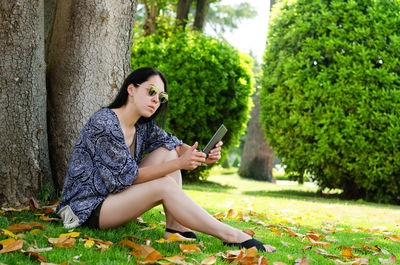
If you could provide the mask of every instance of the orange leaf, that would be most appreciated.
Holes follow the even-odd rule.
[[[133,252],[131,252],[127,253],[138,257],[143,258],[147,257],[148,255],[154,251],[156,250],[150,246],[144,245],[139,245],[139,249],[137,249]]]
[[[288,265],[286,263],[282,262],[274,262],[271,264],[276,265]]]
[[[192,244],[188,245],[180,244],[179,246],[182,252],[185,253],[192,253],[201,252],[201,250],[195,245],[197,244]]]
[[[7,230],[11,231],[15,233],[26,232],[26,231],[30,231],[32,228],[29,224],[23,223],[17,223],[19,224],[14,224],[9,226],[8,228],[7,226]]]
[[[249,229],[245,229],[244,231],[243,229],[243,232],[251,236],[252,238],[255,234],[255,232],[253,230]]]
[[[23,245],[24,241],[22,240],[18,240],[10,243],[2,249],[0,250],[0,254],[10,252],[16,251],[21,249]]]
[[[0,245],[4,246],[3,247],[3,248],[10,244],[11,243],[17,241],[13,238],[8,238],[4,240],[2,240],[0,241]]]
[[[354,257],[354,256],[351,251],[352,250],[347,249],[343,251],[341,255],[342,255],[343,258],[347,258],[349,259]]]
[[[228,213],[226,217],[227,218],[234,218],[236,216],[236,212],[232,209],[231,208],[228,212]]]
[[[120,247],[121,246],[125,246],[132,249],[139,250],[140,248],[140,244],[138,244],[134,242],[127,240],[123,240],[119,242]]]
[[[182,241],[180,242],[187,241],[195,241],[195,239],[193,238],[187,238],[177,233],[173,233],[175,234],[171,234],[167,239],[167,241],[171,242],[174,241]]]
[[[157,261],[161,259],[164,256],[161,253],[155,250],[152,251],[152,252],[145,257],[146,258],[138,263],[143,264],[153,264]]]
[[[384,236],[384,238],[389,239],[396,242],[400,242],[400,236],[396,235],[391,235],[393,236]]]

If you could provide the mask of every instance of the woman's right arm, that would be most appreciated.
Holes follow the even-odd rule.
[[[196,168],[200,165],[205,162],[206,157],[204,153],[196,150],[198,143],[196,142],[191,148],[187,150],[180,156],[176,159],[165,162],[160,164],[144,167],[139,169],[139,174],[133,184],[137,184],[153,180],[164,176],[173,172],[181,169],[188,170],[192,170]]]

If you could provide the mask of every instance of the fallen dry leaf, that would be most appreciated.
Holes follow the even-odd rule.
[[[57,238],[48,238],[49,243],[57,247],[64,247],[69,248],[73,247],[76,240],[75,238],[67,237],[61,237]]]
[[[183,242],[186,241],[194,241],[197,239],[191,238],[187,238],[177,233],[173,233],[175,234],[172,234],[168,237],[166,241],[170,242],[177,241]]]
[[[15,234],[10,231],[6,229],[1,229],[3,232],[3,234],[11,237],[16,238]]]
[[[228,212],[227,216],[225,217],[228,218],[233,218],[237,215],[235,211],[232,209],[231,208]]]
[[[42,230],[40,229],[34,229],[29,232],[31,235],[37,235],[42,233]]]
[[[42,223],[38,222],[32,222],[29,224],[32,228],[36,228],[37,227],[43,229],[41,230],[45,230],[45,227]]]
[[[156,250],[150,246],[144,245],[139,245],[139,248],[132,252],[129,252],[128,254],[136,256],[136,257],[145,258],[154,251]]]
[[[299,258],[295,260],[295,265],[309,265],[309,263],[307,257],[303,254],[302,258]]]
[[[214,256],[210,256],[202,260],[201,265],[211,265],[215,263],[217,258],[215,257],[217,256],[212,255]]]
[[[9,225],[11,226],[7,227],[7,230],[12,231],[13,233],[17,233],[29,231],[33,228],[28,224],[26,223],[16,223],[18,224]]]
[[[86,248],[90,248],[94,246],[95,245],[95,241],[91,240],[86,240],[85,244],[84,242],[84,247]]]
[[[282,262],[274,262],[271,264],[276,265],[288,265],[286,263]]]
[[[132,241],[127,240],[123,240],[119,242],[120,247],[121,246],[125,246],[129,248],[137,250],[140,249],[140,244],[136,243]]]
[[[0,241],[0,245],[4,246],[3,247],[3,248],[7,246],[11,243],[17,241],[13,238],[8,238],[4,240],[2,240]]]
[[[255,232],[253,230],[249,229],[244,229],[246,230],[242,230],[243,232],[251,236],[252,238],[255,234]]]
[[[191,244],[187,245],[183,244],[179,244],[179,246],[182,252],[185,253],[192,253],[201,252],[201,251],[197,246],[196,244]]]
[[[64,237],[74,237],[74,238],[79,236],[80,234],[80,232],[72,232],[68,233],[64,233],[59,235],[59,238]]]
[[[182,261],[187,258],[183,256],[174,256],[172,257],[164,257],[163,260],[166,260],[172,263],[177,264],[182,264]]]
[[[18,240],[13,242],[12,242],[2,249],[0,250],[0,254],[10,252],[16,251],[22,249],[22,248],[24,241],[22,240]]]
[[[154,250],[146,256],[143,260],[138,262],[138,263],[143,264],[153,264],[157,261],[161,259],[164,256],[161,253],[155,250]]]
[[[36,252],[30,251],[21,251],[21,253],[24,253],[22,254],[27,255],[36,260],[41,261],[47,261],[47,259],[43,256]]]

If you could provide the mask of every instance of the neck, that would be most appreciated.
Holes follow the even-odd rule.
[[[134,110],[132,105],[130,106],[127,104],[121,107],[114,110],[116,113],[119,119],[122,126],[125,127],[131,128],[134,127],[138,120],[139,120],[140,116],[136,110],[135,109]]]

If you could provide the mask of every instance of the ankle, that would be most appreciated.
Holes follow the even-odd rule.
[[[251,236],[239,230],[235,229],[235,230],[230,231],[221,238],[222,241],[230,243],[240,243],[247,240],[252,238]]]

